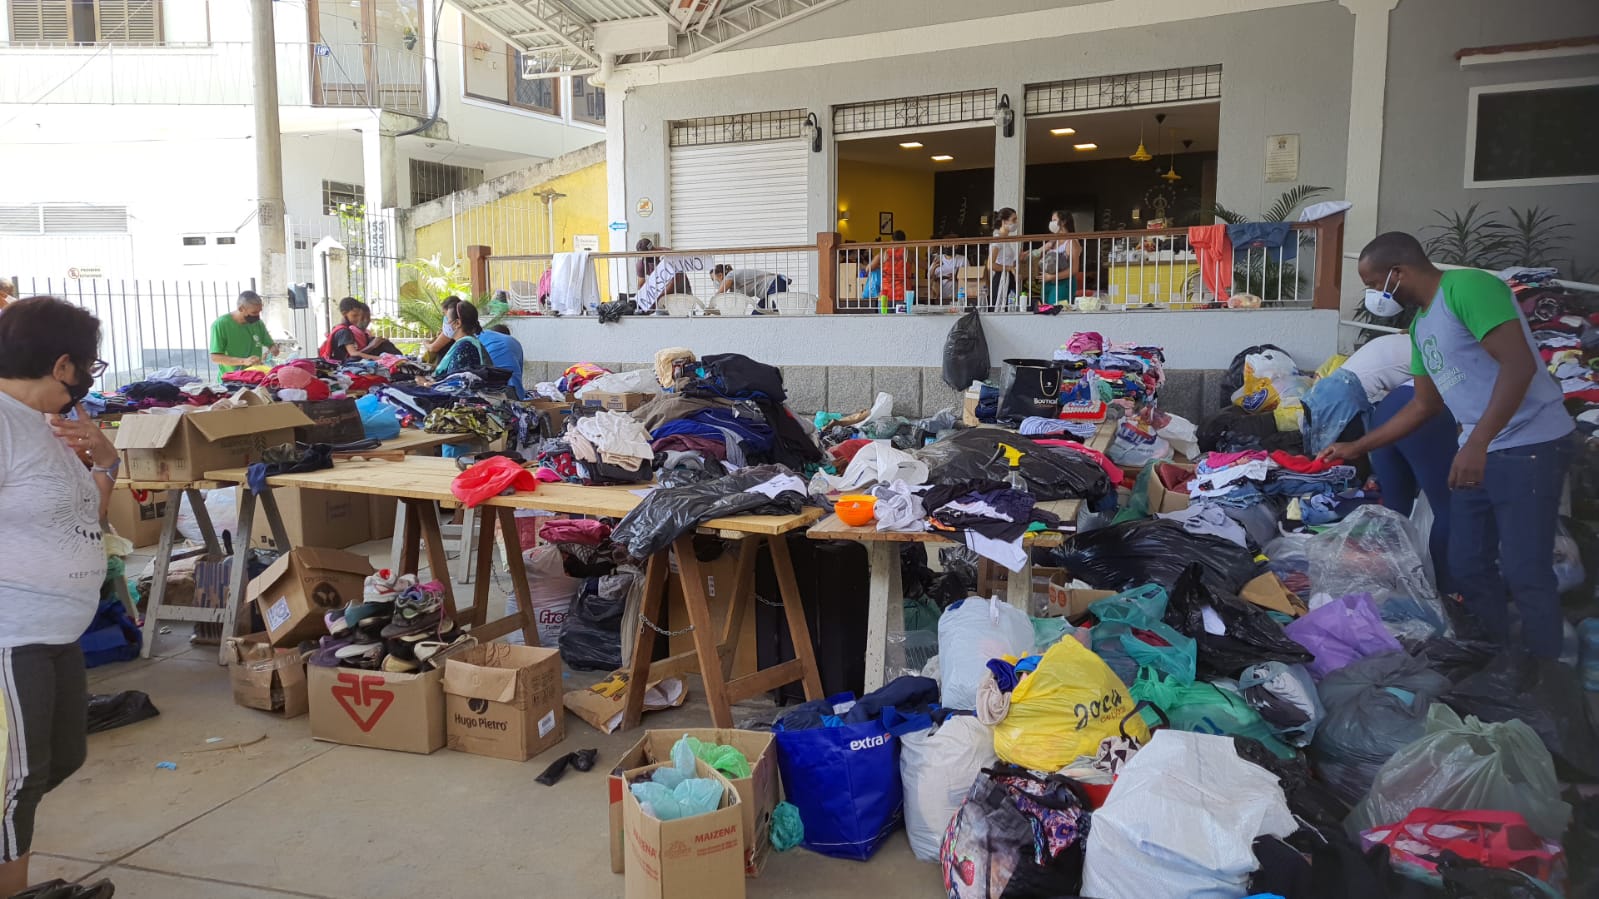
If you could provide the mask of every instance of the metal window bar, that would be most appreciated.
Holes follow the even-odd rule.
[[[413,159],[409,162],[411,182],[411,205],[418,205],[481,184],[484,179],[484,170],[417,159]]]
[[[982,89],[842,105],[833,108],[833,131],[834,135],[970,122],[986,122],[993,118],[997,102],[997,90]]]
[[[1102,109],[1119,108],[1221,98],[1222,66],[1214,65],[1165,69],[1106,76],[1099,76],[1029,85],[1026,90],[1025,111],[1028,116]]]
[[[697,146],[788,139],[802,137],[807,110],[801,109],[783,110],[697,118],[670,122],[669,139],[671,147]]]

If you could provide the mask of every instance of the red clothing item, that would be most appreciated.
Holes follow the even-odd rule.
[[[855,438],[844,441],[833,448],[829,451],[836,466],[847,466],[861,449],[870,443],[870,439],[860,438]]]
[[[1279,450],[1270,452],[1270,460],[1282,468],[1298,473],[1311,474],[1317,474],[1328,470],[1341,463],[1313,459],[1303,456],[1295,455]]]
[[[1227,225],[1192,226],[1188,233],[1190,246],[1196,254],[1204,283],[1217,300],[1224,300],[1229,296],[1234,264],[1233,249],[1227,234]]]
[[[1083,444],[1073,441],[1058,439],[1035,439],[1035,443],[1046,446],[1063,448],[1088,456],[1099,464],[1105,471],[1113,484],[1122,482],[1124,475],[1122,470],[1106,456],[1102,453]]]

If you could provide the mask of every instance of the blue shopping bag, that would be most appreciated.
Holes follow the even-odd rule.
[[[888,707],[879,718],[864,723],[800,730],[775,729],[779,768],[787,800],[798,808],[804,829],[804,848],[827,856],[865,861],[903,822],[903,793],[899,773],[899,734],[932,727],[928,715],[905,717]],[[837,707],[854,701],[853,693],[828,698]]]

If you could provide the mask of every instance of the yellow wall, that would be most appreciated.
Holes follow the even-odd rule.
[[[549,253],[545,208],[538,194],[548,189],[567,195],[554,202],[555,251],[571,251],[573,234],[598,235],[601,250],[608,250],[606,165],[600,162],[471,209],[459,210],[453,221],[447,218],[415,230],[415,253],[424,259],[438,253],[443,260],[455,259],[464,266],[466,245],[479,244],[490,246],[496,256]]]
[[[837,223],[839,231],[845,241],[872,242],[878,237],[879,212],[894,213],[894,227],[905,232],[908,239],[917,240],[932,238],[934,194],[934,178],[932,172],[921,172],[841,159],[838,164],[838,209],[850,211],[850,220]]]

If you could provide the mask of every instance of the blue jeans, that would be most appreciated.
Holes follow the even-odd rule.
[[[1483,486],[1455,491],[1451,499],[1452,528],[1450,544],[1451,568],[1467,608],[1496,642],[1507,642],[1510,626],[1509,603],[1513,600],[1520,615],[1522,645],[1529,655],[1557,659],[1562,649],[1562,620],[1553,558],[1558,522],[1558,508],[1565,475],[1576,449],[1569,434],[1556,440],[1488,453]]]
[[[1426,495],[1434,516],[1434,522],[1429,538],[1429,550],[1442,592],[1457,592],[1448,562],[1451,527],[1451,492],[1448,487],[1448,476],[1458,445],[1456,422],[1447,410],[1443,410],[1419,429],[1396,443],[1372,452],[1368,458],[1381,489],[1382,505],[1409,517],[1418,493]],[[1414,386],[1405,385],[1394,390],[1376,406],[1371,415],[1369,431],[1387,422],[1414,397]]]

